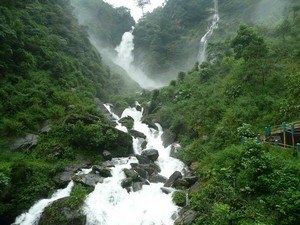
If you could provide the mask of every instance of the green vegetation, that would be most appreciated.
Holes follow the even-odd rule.
[[[29,207],[39,198],[48,196],[56,187],[51,178],[66,165],[78,162],[98,162],[102,161],[101,150],[111,150],[114,156],[124,156],[130,153],[131,147],[131,138],[114,129],[112,124],[96,109],[100,101],[110,101],[112,97],[137,90],[132,81],[127,81],[102,63],[101,56],[90,43],[85,28],[78,25],[77,21],[72,15],[72,9],[68,0],[34,1],[1,1],[0,8],[0,113],[0,224],[11,224],[16,216]],[[25,147],[15,150],[11,148],[17,137],[26,137],[26,133],[38,135],[36,148]],[[119,13],[126,12],[121,22],[131,24],[128,12],[118,10]],[[51,127],[46,131],[42,131],[46,125]],[[112,22],[122,26],[117,20]]]
[[[300,71],[299,36],[300,28],[299,24],[300,10],[290,10],[286,18],[275,26],[257,26],[241,25],[234,36],[224,40],[209,43],[207,51],[207,62],[196,64],[192,70],[186,73],[182,72],[178,74],[178,79],[171,82],[169,86],[146,94],[147,98],[151,98],[150,117],[155,118],[166,128],[170,129],[176,134],[179,141],[183,146],[183,150],[179,154],[180,158],[188,164],[197,161],[200,166],[195,173],[203,179],[199,186],[195,187],[190,195],[191,204],[190,208],[198,212],[197,217],[193,224],[294,224],[300,219],[298,214],[300,189],[299,182],[300,167],[299,158],[293,155],[293,150],[274,148],[267,144],[256,143],[256,138],[263,134],[265,125],[276,125],[284,121],[289,122],[298,121],[300,117],[299,110],[300,97],[299,92]],[[242,136],[248,137],[246,144],[242,146]],[[289,5],[290,9],[298,8]]]
[[[175,204],[179,206],[184,207],[186,204],[186,193],[184,192],[176,191],[178,192],[174,192],[173,196],[172,194],[172,199]]]

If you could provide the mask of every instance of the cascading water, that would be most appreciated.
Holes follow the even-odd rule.
[[[105,179],[104,183],[97,184],[94,191],[90,194],[86,200],[86,205],[84,209],[87,216],[87,225],[99,224],[104,225],[148,225],[159,224],[170,225],[174,223],[174,215],[176,216],[178,209],[171,200],[171,196],[163,193],[161,189],[164,183],[151,183],[143,186],[142,190],[128,193],[127,190],[121,187],[121,182],[125,177],[123,170],[125,168],[130,168],[130,164],[138,162],[135,157],[114,159],[115,166],[112,170],[113,177]],[[133,129],[141,132],[146,135],[147,144],[147,148],[153,148],[158,150],[159,156],[157,163],[161,169],[161,175],[168,177],[175,171],[184,171],[184,164],[180,161],[169,156],[170,152],[170,147],[164,148],[161,138],[162,130],[158,123],[158,131],[150,128],[145,124],[141,122],[143,112],[139,111],[135,108],[128,108],[123,112],[122,117],[131,116],[134,120],[134,124]],[[139,138],[133,138],[133,145],[135,154],[141,154],[142,149]],[[118,123],[119,130],[124,130],[124,128],[120,128]],[[109,104],[105,106],[110,110]],[[113,114],[114,118],[117,116]]]
[[[218,26],[219,17],[218,8],[218,0],[214,0],[214,15],[213,15],[211,24],[208,30],[201,39],[200,41],[200,45],[197,59],[200,64],[205,60],[206,54],[206,47],[208,39],[210,38],[213,33],[213,32]]]
[[[87,225],[169,225],[173,224],[178,212],[179,208],[172,202],[171,195],[163,193],[161,189],[165,183],[150,183],[147,185],[143,185],[141,190],[135,192],[131,192],[121,187],[122,180],[126,177],[123,171],[124,168],[130,169],[132,163],[138,163],[137,157],[132,156],[127,158],[115,158],[111,160],[114,165],[111,169],[112,177],[105,178],[103,183],[98,183],[95,187],[94,191],[88,195],[84,205],[83,210],[87,217]],[[146,149],[157,149],[159,153],[159,159],[155,162],[161,169],[160,175],[168,177],[175,171],[179,171],[185,174],[185,165],[177,159],[170,157],[171,146],[165,148],[161,139],[163,131],[160,125],[156,124],[158,130],[149,127],[141,121],[143,113],[143,109],[140,111],[135,108],[126,108],[121,117],[122,118],[129,116],[134,119],[134,124],[133,129],[143,133],[146,137],[147,144]],[[37,224],[42,213],[49,204],[58,199],[69,196],[73,185],[72,180],[65,189],[59,190],[49,199],[44,199],[37,202],[28,212],[21,215],[16,219],[14,225],[28,225]],[[127,128],[118,123],[120,118],[111,111],[110,105],[106,104],[105,106],[109,111],[117,123],[116,128],[127,133]],[[141,138],[133,138],[133,148],[135,154],[141,154],[142,150],[141,143]],[[91,169],[82,171],[87,174]],[[174,192],[174,189],[169,190]]]
[[[134,58],[133,54],[134,46],[134,42],[133,44],[134,37],[132,33],[132,31],[128,32],[125,32],[122,37],[122,41],[121,41],[120,45],[115,48],[118,54],[114,62],[118,65],[122,67],[134,81],[136,81],[142,88],[147,89],[159,88],[165,85],[166,84],[160,84],[152,80],[139,68],[133,65]]]

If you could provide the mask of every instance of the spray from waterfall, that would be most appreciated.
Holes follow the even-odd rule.
[[[114,61],[115,63],[123,68],[133,80],[137,82],[142,88],[146,89],[150,89],[159,88],[165,86],[165,84],[156,82],[148,77],[147,76],[141,69],[137,67],[133,64],[134,60],[133,52],[134,48],[134,42],[133,44],[134,37],[132,33],[132,31],[128,32],[124,32],[120,45],[115,48],[117,52],[117,56],[115,60]]]
[[[214,30],[217,28],[218,28],[219,15],[218,10],[218,1],[216,0],[214,0],[214,15],[213,15],[210,27],[209,26],[208,30],[201,39],[200,41],[200,45],[197,59],[200,65],[205,59],[206,57],[206,50],[207,42],[212,35]]]

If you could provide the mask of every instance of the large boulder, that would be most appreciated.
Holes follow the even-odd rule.
[[[135,138],[139,138],[146,139],[146,135],[141,132],[134,130],[130,130],[127,132]]]
[[[181,150],[182,148],[179,144],[175,143],[174,142],[171,146],[170,155],[170,157],[177,158],[178,158],[178,154]]]
[[[153,128],[153,129],[157,130],[157,127],[155,123],[152,119],[145,117],[143,118],[142,119],[142,123],[146,123],[144,124],[148,125],[149,128]]]
[[[182,178],[182,176],[181,172],[177,171],[175,171],[169,178],[165,184],[164,187],[172,187],[175,181],[181,178]]]
[[[189,183],[184,179],[180,178],[176,180],[175,180],[172,186],[173,187],[180,190],[185,190],[190,187]]]
[[[65,197],[67,198],[62,198],[58,200],[57,200],[47,207],[44,210],[38,223],[38,225],[55,225],[59,224],[74,225],[85,225],[86,223],[86,215],[82,214],[82,210],[70,208],[68,201],[69,197]]]
[[[197,217],[197,213],[195,211],[191,210],[187,210],[180,214],[180,217],[175,221],[174,225],[188,225],[192,223],[196,218]]]
[[[132,137],[128,134],[121,131],[115,128],[109,127],[107,127],[107,129],[111,129],[115,133],[117,137],[116,141],[110,142],[108,147],[111,153],[111,156],[114,157],[126,157],[131,154],[133,153],[132,141]]]
[[[96,109],[100,112],[109,120],[115,122],[116,119],[114,118],[104,105],[99,98],[94,98],[94,102],[96,105]]]
[[[161,136],[161,138],[163,142],[163,146],[166,147],[173,143],[174,143],[174,142],[176,138],[176,134],[171,131],[168,129],[166,130],[165,130]]]
[[[144,183],[142,182],[134,182],[132,185],[133,192],[135,192],[141,190]]]
[[[119,120],[119,122],[129,130],[131,130],[133,127],[134,123],[134,119],[132,117],[128,116],[126,117],[124,117]]]
[[[14,151],[17,150],[29,150],[37,145],[38,139],[38,135],[32,134],[26,134],[26,136],[24,137],[20,137],[14,140],[10,147],[10,149]]]
[[[121,183],[122,188],[128,188],[132,186],[132,182],[133,182],[132,178],[126,178],[122,180]]]
[[[96,174],[98,174],[102,177],[111,177],[112,175],[110,169],[108,169],[108,168],[97,165],[95,165],[92,167],[92,171]]]
[[[133,182],[134,181],[141,181],[140,177],[138,173],[132,169],[128,169],[126,168],[124,169],[123,170],[123,171],[125,174],[127,178],[131,178]]]
[[[167,178],[163,176],[158,174],[155,174],[149,177],[149,182],[154,183],[165,183],[167,180]]]
[[[152,174],[156,174],[160,172],[161,172],[161,170],[158,165],[154,164],[155,163],[147,164],[143,164],[131,163],[131,167],[136,171],[139,173],[137,170],[142,170],[146,171],[148,176],[151,176]]]
[[[143,150],[141,154],[141,155],[146,157],[152,161],[153,162],[157,160],[159,156],[158,150],[154,149],[145,149],[147,150]]]
[[[151,160],[146,156],[136,154],[135,156],[140,164],[150,164],[151,162]]]
[[[58,185],[58,187],[64,188],[63,187],[67,186],[67,184],[71,181],[73,176],[79,171],[83,168],[87,168],[90,166],[86,164],[75,164],[73,165],[69,165],[64,168],[64,171],[61,172],[55,175],[53,178],[54,182]]]
[[[102,183],[104,180],[104,178],[97,174],[90,173],[88,174],[82,174],[73,176],[72,179],[75,183],[79,183],[84,185],[87,186],[95,187],[97,183]]]

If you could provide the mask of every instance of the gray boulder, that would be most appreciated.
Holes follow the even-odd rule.
[[[168,129],[169,130],[165,130],[161,136],[161,138],[163,142],[163,146],[166,147],[173,143],[174,143],[175,139],[176,139],[176,135],[171,131]]]
[[[164,187],[172,187],[175,181],[181,178],[182,178],[182,176],[181,172],[177,171],[175,171],[169,178],[165,184]]]
[[[134,168],[133,166],[134,171],[136,171],[139,175],[141,177],[145,179],[149,178],[148,177],[148,172],[143,168],[142,168],[137,164]]]
[[[146,149],[148,142],[147,141],[143,141],[142,145],[141,143],[141,148],[142,150]]]
[[[142,123],[146,123],[144,124],[148,125],[149,128],[153,128],[153,129],[157,130],[157,126],[155,124],[152,119],[148,118],[142,118]]]
[[[141,190],[144,183],[142,182],[134,182],[132,185],[133,192],[135,192]]]
[[[132,186],[132,182],[133,182],[132,178],[126,178],[122,180],[121,183],[122,188],[128,188]]]
[[[176,180],[175,180],[172,186],[173,187],[180,190],[185,190],[190,187],[188,182],[184,179],[178,179]]]
[[[173,192],[173,189],[172,188],[162,187],[161,188],[162,192],[166,194],[169,194]]]
[[[135,156],[140,164],[150,164],[151,162],[151,160],[146,156],[136,154]]]
[[[129,130],[128,133],[135,138],[141,138],[146,139],[145,133],[144,135],[143,133],[132,129],[133,130]]]
[[[108,169],[108,168],[96,165],[95,164],[92,168],[93,173],[98,174],[102,177],[111,177],[112,175],[110,169]]]
[[[159,156],[158,150],[152,149],[146,149],[148,150],[143,150],[141,154],[141,155],[146,157],[152,161],[153,162],[157,160]]]
[[[152,175],[150,178],[149,176],[149,180],[148,178],[149,182],[154,183],[164,183],[168,180],[167,178],[163,176],[158,174],[156,174]]]
[[[14,150],[18,150],[22,149],[25,150],[29,150],[37,145],[38,139],[38,135],[32,134],[26,134],[26,136],[24,137],[20,137],[14,140],[10,147],[10,149],[14,151]]]
[[[174,224],[175,225],[188,225],[192,223],[196,218],[197,217],[197,213],[195,211],[191,210],[186,210],[188,211],[183,212],[178,219],[177,218]]]
[[[84,174],[76,175],[72,177],[72,180],[77,183],[80,183],[86,186],[92,186],[92,187],[96,186],[97,183],[102,183],[104,179],[104,178],[97,174],[89,173],[91,174]]]
[[[125,174],[127,178],[131,178],[133,182],[134,181],[141,181],[141,180],[138,173],[132,169],[128,169],[126,168],[124,169],[123,170],[123,171]]]

